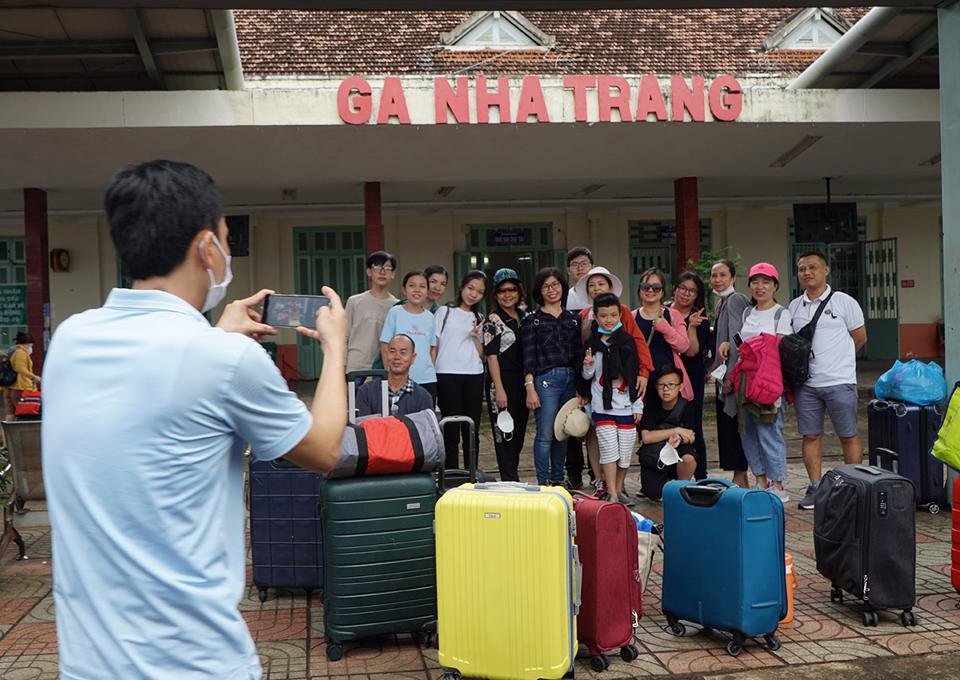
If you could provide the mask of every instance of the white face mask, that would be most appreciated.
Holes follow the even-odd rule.
[[[201,313],[205,313],[217,306],[225,297],[227,288],[231,282],[233,277],[231,266],[231,256],[227,254],[215,235],[213,235],[213,242],[225,259],[225,271],[223,280],[218,283],[215,280],[215,275],[212,269],[207,268],[210,285],[206,298],[201,309]],[[201,243],[201,253],[203,247]]]
[[[662,469],[664,467],[676,464],[680,462],[680,457],[676,449],[668,443],[665,443],[660,452],[659,457],[658,467]]]
[[[33,346],[31,345],[26,348],[28,355],[32,355],[33,350]]]
[[[512,439],[512,435],[514,430],[514,422],[511,415],[508,411],[504,410],[499,412],[497,419],[497,427],[508,441]]]

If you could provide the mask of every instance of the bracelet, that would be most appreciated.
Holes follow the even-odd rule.
[[[530,386],[534,385],[534,381],[526,381],[524,384],[524,386]]]

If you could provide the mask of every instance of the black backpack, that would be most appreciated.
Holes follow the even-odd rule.
[[[18,376],[12,367],[10,360],[10,358],[7,353],[0,352],[0,387],[10,387],[16,383]]]
[[[782,337],[779,348],[783,380],[792,387],[797,387],[805,383],[809,378],[809,360],[813,356],[812,347],[812,341],[818,320],[835,292],[833,289],[820,305],[811,320],[797,332]]]

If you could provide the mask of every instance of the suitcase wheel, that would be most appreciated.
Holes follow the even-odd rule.
[[[726,649],[729,655],[735,657],[739,656],[743,649],[743,644],[736,640],[731,640],[727,645]]]
[[[459,672],[455,670],[445,670],[442,676],[442,680],[461,680],[461,676]]]
[[[903,610],[900,615],[901,625],[905,627],[911,627],[916,625],[916,618],[914,614],[911,610]]]
[[[831,602],[834,603],[838,602],[843,604],[843,591],[838,587],[834,586],[831,591]]]
[[[343,646],[338,643],[328,642],[326,648],[326,654],[329,661],[337,661],[343,658]]]
[[[259,598],[260,602],[265,602],[268,598],[268,589],[266,588],[259,588]]]
[[[939,514],[940,510],[940,506],[936,503],[932,503],[927,506],[928,512],[933,515]]]
[[[669,628],[670,633],[677,637],[684,637],[686,629],[683,623],[676,621],[672,622],[674,623],[670,623]]]
[[[591,657],[590,665],[592,670],[596,672],[601,672],[605,670],[609,667],[610,663],[605,654],[599,654]]]
[[[764,636],[764,640],[766,644],[768,650],[775,652],[779,650],[782,646],[781,642],[777,636],[773,634],[769,634]]]
[[[621,648],[620,653],[621,658],[626,662],[631,662],[638,658],[639,654],[639,651],[636,646],[632,645],[628,645]]]
[[[876,627],[879,622],[879,617],[875,611],[867,610],[863,614],[864,625],[868,627]]]

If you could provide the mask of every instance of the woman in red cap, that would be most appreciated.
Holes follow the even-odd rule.
[[[740,409],[743,426],[741,438],[744,453],[760,488],[765,488],[785,502],[790,499],[782,483],[787,477],[786,447],[782,432],[784,419],[785,397],[781,395],[774,404],[759,406],[748,404]],[[791,332],[791,318],[788,310],[776,302],[774,297],[779,287],[779,273],[771,263],[761,262],[752,266],[748,274],[749,287],[752,295],[751,306],[744,311],[739,340],[743,342],[764,333],[774,336],[781,336]]]

